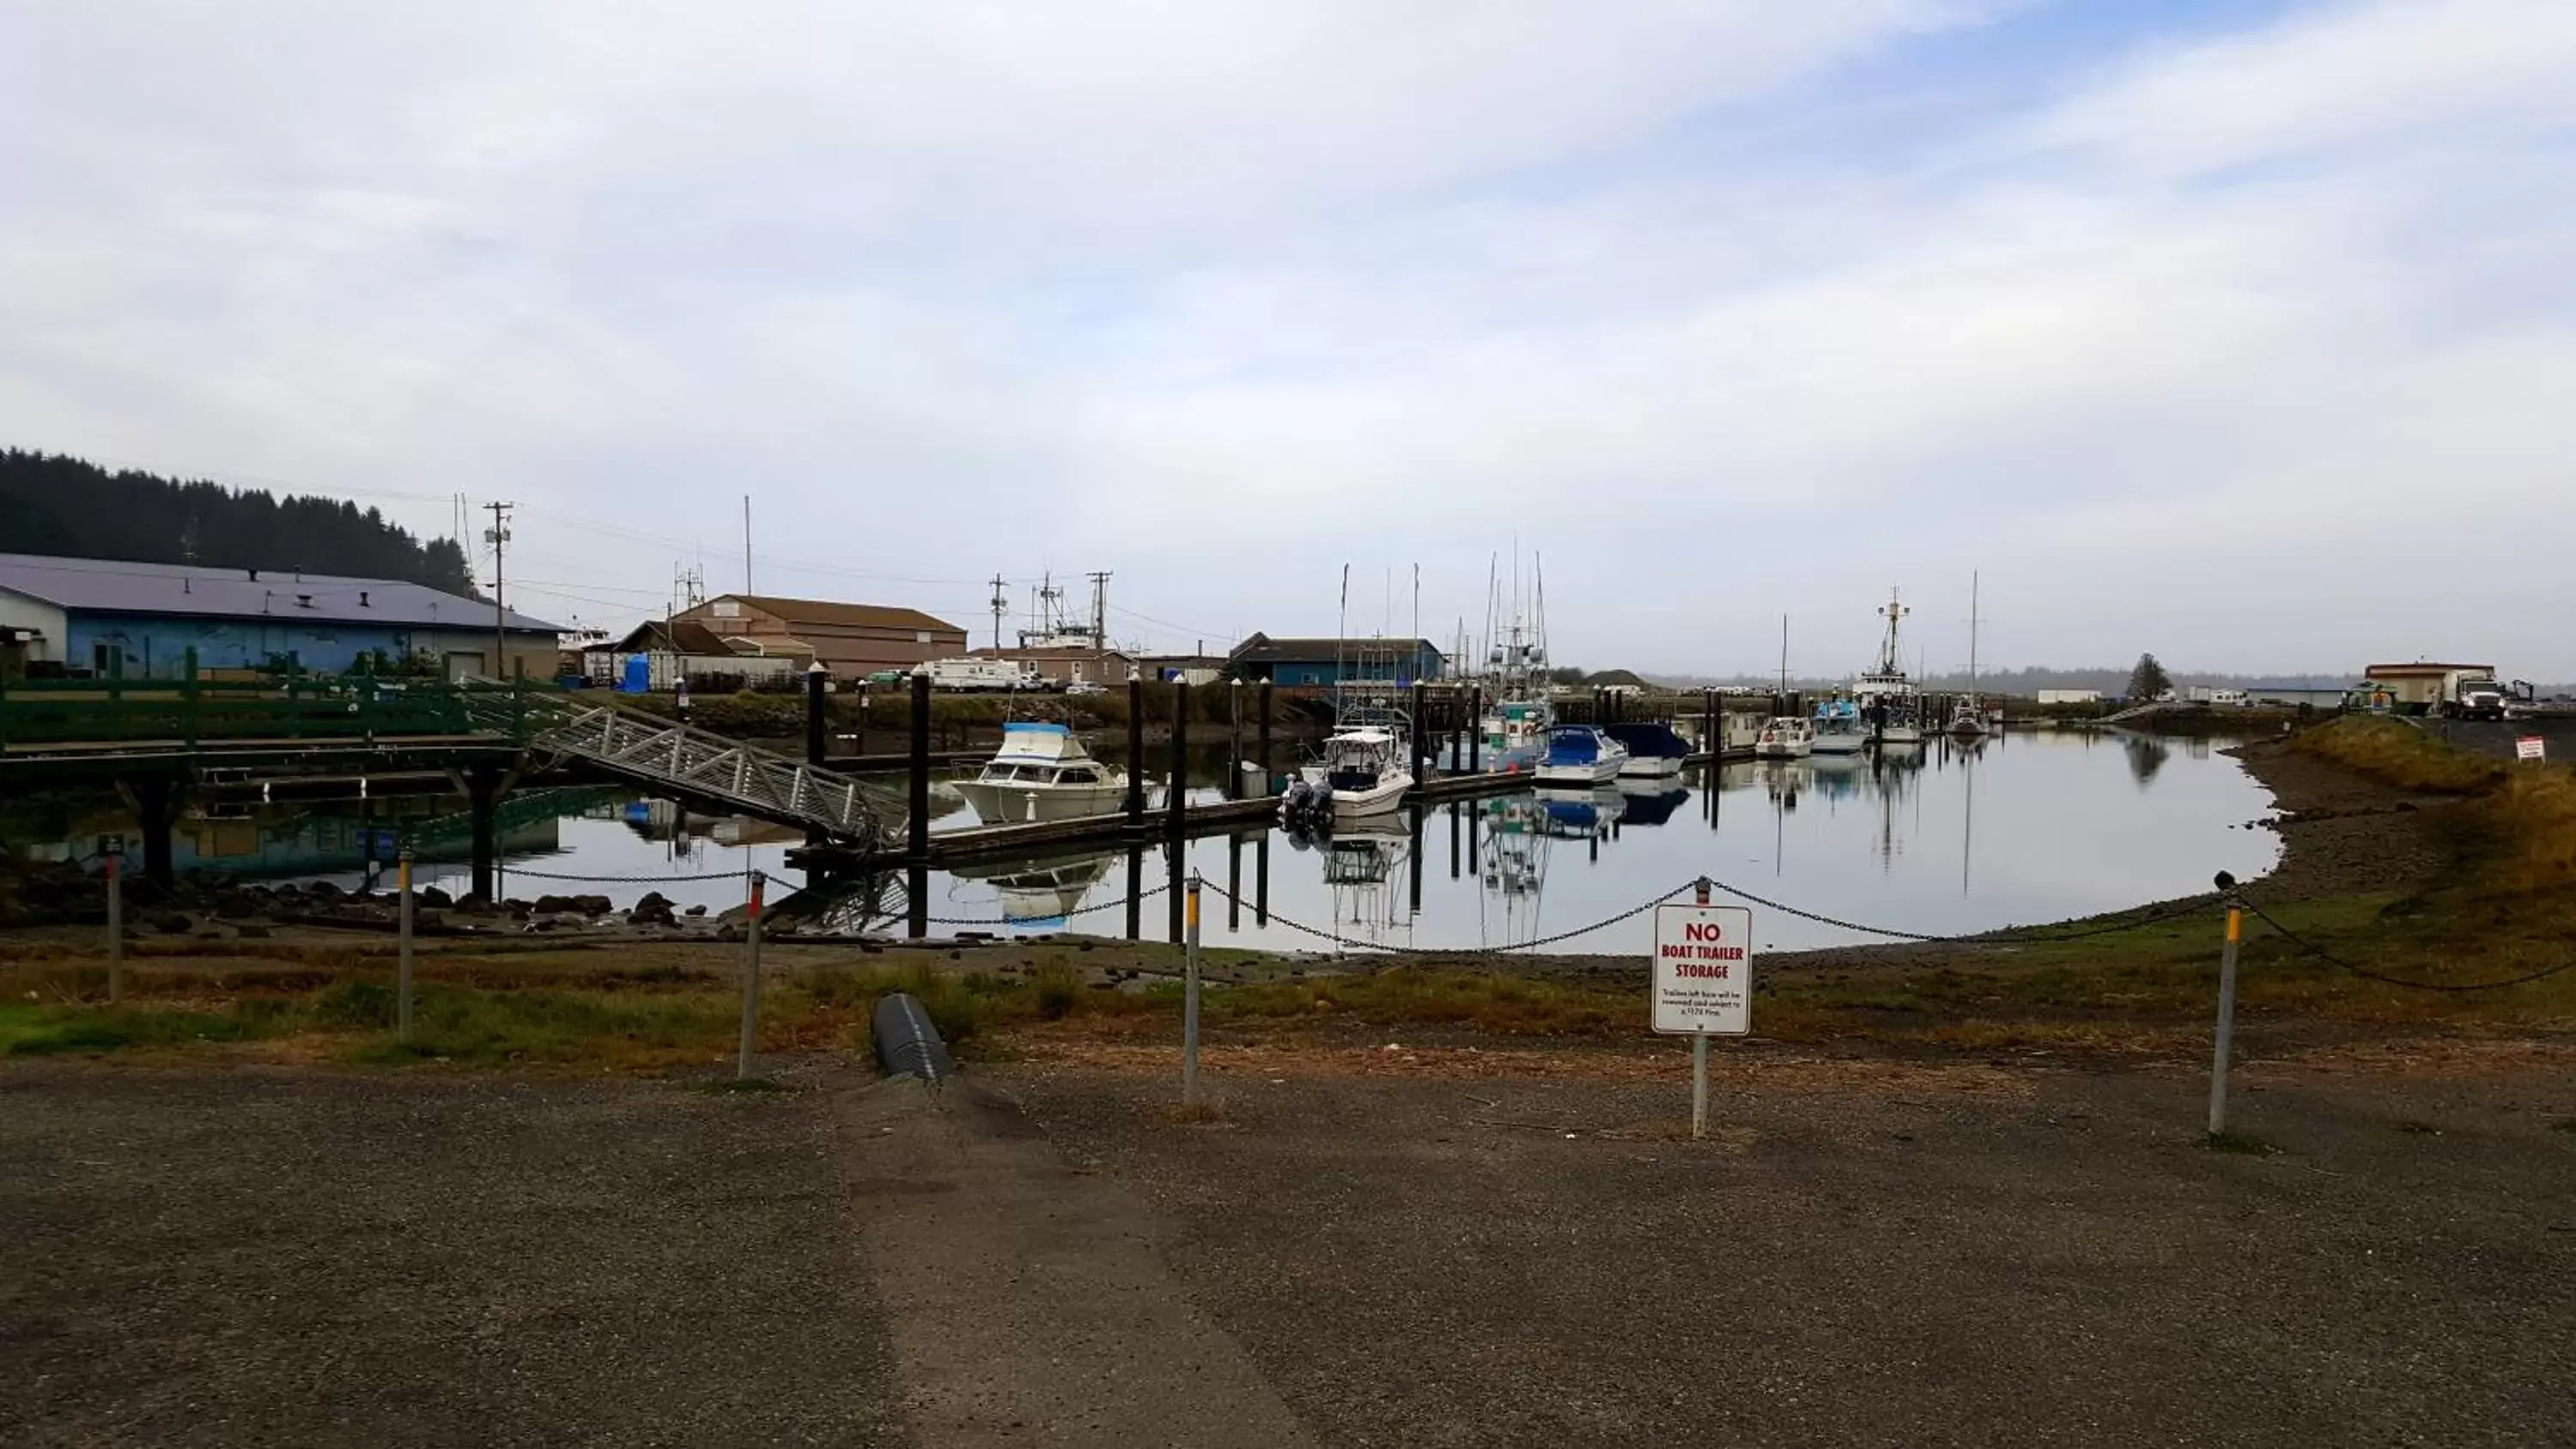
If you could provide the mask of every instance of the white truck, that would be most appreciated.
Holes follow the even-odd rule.
[[[1045,688],[1045,682],[1034,664],[1028,662],[983,658],[958,658],[928,662],[921,668],[930,678],[933,690],[951,692],[1001,692],[1014,690],[1035,691]]]
[[[2455,671],[2443,676],[2437,710],[2444,717],[2483,720],[2500,720],[2506,718],[2508,694],[2492,674],[2467,671]]]

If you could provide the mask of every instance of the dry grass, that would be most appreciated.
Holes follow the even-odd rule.
[[[2421,729],[2387,717],[2353,715],[2298,735],[2292,746],[2403,791],[2457,794],[2477,793],[2495,785],[2509,773],[2505,765],[2455,749]]]

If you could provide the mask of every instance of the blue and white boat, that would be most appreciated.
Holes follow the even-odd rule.
[[[1540,785],[1556,784],[1588,786],[1615,781],[1629,758],[1627,750],[1604,732],[1590,726],[1559,725],[1549,733],[1546,756],[1535,766],[1534,777]]]
[[[975,779],[958,781],[956,787],[984,823],[993,824],[1051,821],[1116,812],[1123,801],[1127,783],[1125,775],[1094,760],[1067,726],[1053,723],[1014,721],[1005,724],[1002,744]]]
[[[1669,725],[1658,722],[1620,722],[1604,726],[1603,730],[1627,752],[1627,758],[1618,772],[1620,778],[1667,779],[1679,776],[1690,750],[1689,743]]]
[[[1815,710],[1814,733],[1811,749],[1815,755],[1856,755],[1864,751],[1869,735],[1869,726],[1857,702],[1849,697],[1836,696],[1820,702]]]

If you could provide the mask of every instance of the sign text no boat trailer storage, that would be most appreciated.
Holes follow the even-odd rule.
[[[1696,1035],[1749,1035],[1752,952],[1751,912],[1748,908],[1668,904],[1657,907],[1652,979],[1652,1029],[1658,1033]]]

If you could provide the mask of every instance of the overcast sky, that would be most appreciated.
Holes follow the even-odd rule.
[[[1353,632],[1411,628],[1417,563],[1424,633],[1480,627],[1492,556],[1540,553],[1559,661],[1712,674],[1773,667],[1783,611],[1802,673],[1859,666],[1890,584],[1916,602],[1915,639],[1935,668],[1965,660],[1970,571],[1982,570],[1985,661],[2291,671],[2464,654],[2532,679],[2576,679],[2569,564],[2576,526],[2576,12],[2569,0],[2030,0],[1638,0],[654,3],[650,0],[3,1],[0,5],[0,441],[153,468],[365,497],[416,528],[448,532],[449,493],[517,500],[513,603],[548,618],[612,624],[660,610],[675,563],[702,555],[714,592],[741,587],[741,495],[752,494],[760,591],[916,604],[986,632],[985,578],[1115,569],[1113,633],[1165,645],[1334,629],[1341,565],[1353,567]]]

